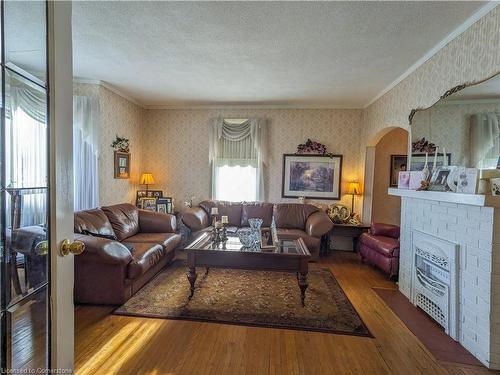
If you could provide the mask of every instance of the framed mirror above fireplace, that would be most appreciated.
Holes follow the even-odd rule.
[[[444,158],[443,152],[448,153],[451,165],[479,169],[479,178],[500,177],[500,172],[497,168],[500,155],[500,72],[480,82],[462,84],[450,89],[431,107],[412,110],[409,115],[410,131],[410,139],[413,144],[412,154],[420,154],[428,152],[430,165],[433,161],[436,146],[438,158]]]

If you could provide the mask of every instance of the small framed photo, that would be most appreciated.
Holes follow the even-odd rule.
[[[148,190],[147,193],[147,197],[150,197],[159,198],[163,197],[163,191],[161,190]]]
[[[390,170],[390,182],[389,186],[392,187],[398,187],[398,184],[399,172],[403,171],[407,171],[407,155],[391,155]]]
[[[494,196],[500,196],[500,178],[492,178],[490,179],[492,194]]]
[[[157,207],[156,206],[156,198],[146,197],[144,197],[139,199],[139,207],[145,210],[154,211],[156,211]]]
[[[500,169],[500,157],[499,155],[497,162],[497,164],[496,169]]]
[[[452,187],[448,183],[448,178],[453,168],[451,167],[441,167],[436,169],[433,174],[430,182],[428,190],[431,191],[438,191],[445,192],[452,191]]]
[[[410,176],[410,172],[408,171],[400,171],[398,175],[398,189],[409,189]]]
[[[157,198],[156,202],[157,206],[157,211],[159,212],[171,214],[173,213],[172,204],[172,198],[170,197],[160,197],[162,198]]]
[[[128,179],[130,176],[130,153],[127,153],[116,151],[114,153],[114,179]]]

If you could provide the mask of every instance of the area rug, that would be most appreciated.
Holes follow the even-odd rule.
[[[425,346],[437,360],[448,362],[479,366],[483,366],[474,356],[458,343],[445,333],[443,329],[420,309],[414,306],[402,293],[397,290],[378,288],[372,288],[398,317]]]
[[[367,328],[330,271],[311,263],[308,278],[309,286],[306,293],[305,307],[301,306],[300,293],[295,273],[217,269],[210,269],[206,275],[204,268],[198,268],[198,277],[193,298],[189,300],[189,283],[186,277],[187,268],[183,261],[176,261],[159,274],[122,306],[115,310],[113,314],[156,318],[177,319],[303,330],[372,337]]]

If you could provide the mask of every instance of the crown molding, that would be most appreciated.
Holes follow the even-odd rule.
[[[430,59],[448,44],[463,33],[479,20],[494,9],[500,4],[500,1],[491,1],[482,7],[448,35],[430,50],[390,84],[386,87],[365,105],[361,108],[365,109],[375,102],[392,89]]]
[[[334,109],[357,110],[363,109],[359,106],[331,105],[299,105],[279,104],[273,105],[269,104],[243,104],[239,105],[235,104],[211,104],[207,104],[191,105],[187,104],[169,105],[144,105],[143,108],[149,110],[226,110],[253,109],[257,110],[261,109]]]
[[[74,83],[98,85],[105,88],[126,100],[142,108],[145,108],[145,106],[132,97],[124,93],[116,87],[105,81],[92,79],[81,78],[76,78],[72,79]]]

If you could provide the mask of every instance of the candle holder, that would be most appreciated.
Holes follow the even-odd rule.
[[[228,239],[227,234],[227,230],[226,228],[227,224],[223,223],[222,224],[222,231],[221,238],[222,242],[224,242],[225,243]]]

